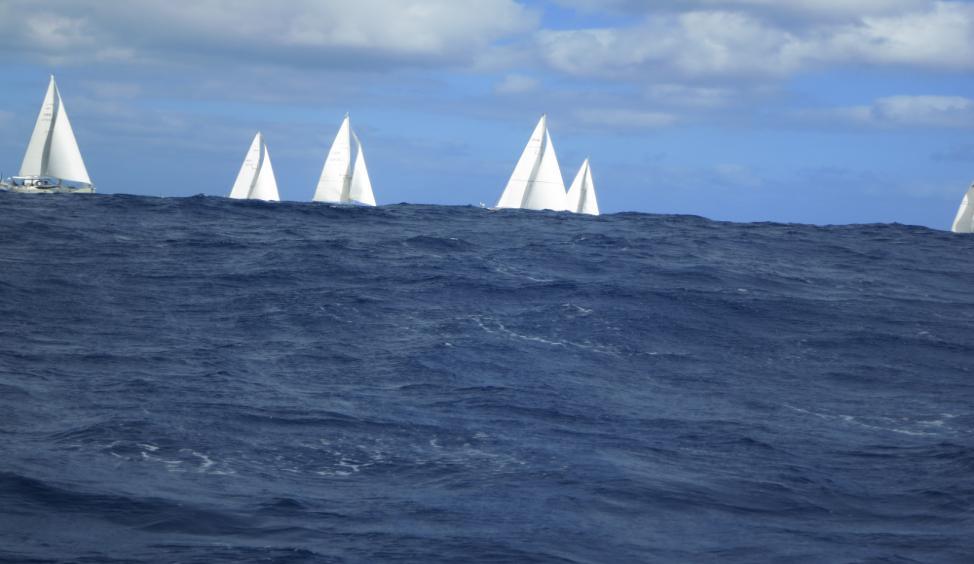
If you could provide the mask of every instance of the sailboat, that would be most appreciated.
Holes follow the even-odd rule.
[[[600,215],[589,159],[586,159],[583,163],[572,184],[567,194],[569,211],[576,213],[594,215]]]
[[[974,233],[974,185],[973,183],[963,198],[952,226],[952,231],[956,233]]]
[[[270,201],[280,201],[277,184],[268,150],[261,133],[257,132],[245,158],[229,196],[232,199],[250,199]]]
[[[18,175],[0,182],[0,189],[16,192],[37,193],[95,193],[95,188],[91,182],[65,108],[53,75],[52,76]]]
[[[497,204],[497,208],[564,211],[569,209],[563,180],[552,141],[547,128],[547,116],[543,115],[540,119],[517,164],[508,183]]]
[[[376,202],[366,163],[363,147],[358,137],[351,127],[347,113],[327,155],[312,201],[319,202],[375,206]]]

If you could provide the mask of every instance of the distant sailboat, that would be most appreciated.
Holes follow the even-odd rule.
[[[973,183],[963,198],[952,226],[952,231],[956,233],[974,233],[974,185]]]
[[[270,157],[267,147],[260,132],[258,131],[248,151],[229,196],[232,199],[250,199],[270,201],[280,201],[279,192]]]
[[[497,208],[564,211],[569,209],[563,180],[552,141],[547,128],[547,116],[542,116],[517,164],[511,177],[497,204]]]
[[[594,215],[600,215],[589,159],[586,159],[583,163],[572,184],[567,194],[569,211],[576,213]]]
[[[0,182],[0,188],[16,192],[41,193],[94,193],[95,189],[91,182],[66,111],[53,75],[52,76],[21,166],[19,175]]]
[[[358,137],[351,128],[349,116],[346,115],[327,155],[313,198],[314,202],[340,203],[345,204],[352,203],[375,207],[376,203],[366,163],[363,147]]]

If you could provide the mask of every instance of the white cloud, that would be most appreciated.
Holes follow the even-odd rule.
[[[878,99],[869,105],[852,106],[819,110],[807,110],[798,113],[799,117],[808,120],[886,127],[974,128],[974,100],[957,96],[917,96],[897,95]]]
[[[729,12],[692,12],[683,14],[654,17],[635,27],[541,32],[537,40],[545,60],[554,68],[574,75],[613,76],[638,76],[652,70],[674,72],[688,76],[736,75],[741,74],[778,74],[796,67],[788,48],[798,40],[786,32],[771,27],[745,14]]]
[[[197,0],[192,3],[152,0],[133,2],[106,2],[95,0],[56,0],[40,3],[30,0],[11,0],[0,4],[0,21],[21,22],[25,25],[11,26],[0,38],[0,47],[9,56],[30,56],[62,64],[91,62],[98,59],[189,60],[199,56],[224,58],[239,63],[313,63],[338,66],[373,65],[389,60],[416,63],[441,61],[469,62],[496,39],[535,28],[538,16],[514,0],[358,0],[354,2],[315,0],[294,0],[284,3],[270,3],[256,0]]]
[[[651,129],[669,126],[678,122],[678,117],[671,113],[611,108],[601,109],[582,109],[574,111],[574,116],[582,125],[620,129]]]
[[[861,62],[873,64],[902,65],[943,69],[974,69],[974,5],[955,2],[937,2],[930,10],[891,16],[863,18],[860,23],[829,29],[806,41],[802,46],[804,58],[809,61],[820,60],[828,63]]]
[[[784,0],[676,0],[649,2],[645,0],[554,0],[559,5],[587,12],[607,11],[616,13],[637,14],[644,15],[653,12],[678,11],[705,9],[719,10],[732,9],[741,9],[768,16],[785,14],[826,19],[857,19],[867,16],[885,15],[920,10],[933,4],[932,0]]]
[[[675,75],[694,78],[757,76],[786,76],[813,66],[838,66],[852,64],[901,65],[937,69],[974,70],[974,5],[958,2],[929,2],[920,10],[863,17],[841,23],[785,25],[742,11],[691,11],[680,13],[655,13],[633,26],[575,30],[541,31],[536,41],[543,58],[552,68],[573,75],[624,78],[645,78],[652,75]]]
[[[531,92],[537,90],[540,85],[540,80],[529,76],[517,74],[509,74],[499,83],[494,88],[495,93],[507,95],[510,94],[519,94]]]
[[[650,85],[647,90],[647,97],[655,103],[670,106],[688,107],[698,109],[712,109],[726,106],[735,98],[734,90],[727,88],[692,86],[670,83]]]
[[[698,0],[699,4],[712,6],[748,8],[768,13],[789,13],[820,18],[857,20],[861,17],[897,14],[902,12],[922,10],[932,4],[931,0],[791,0],[784,1],[777,0]]]
[[[874,106],[874,115],[881,120],[897,124],[951,127],[969,127],[974,125],[974,100],[956,96],[894,96],[878,99]]]

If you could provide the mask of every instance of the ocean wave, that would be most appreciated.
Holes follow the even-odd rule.
[[[39,197],[0,192],[0,453],[0,562],[333,562],[962,561],[974,551],[968,528],[974,499],[974,419],[971,380],[974,260],[974,239],[903,225],[827,226],[714,222],[700,217],[624,213],[593,218],[468,207],[397,205],[372,209],[296,203],[235,202],[221,198]]]

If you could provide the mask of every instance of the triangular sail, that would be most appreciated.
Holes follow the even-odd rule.
[[[334,203],[357,203],[372,206],[376,204],[361,142],[350,125],[350,117],[346,115],[326,158],[313,199],[312,201]]]
[[[266,143],[262,143],[261,148],[262,157],[256,177],[248,198],[257,200],[272,201],[276,202],[280,200],[277,183],[268,149]]]
[[[974,185],[973,183],[963,198],[952,226],[952,231],[956,233],[974,233]]]
[[[587,158],[583,163],[568,192],[568,203],[569,211],[576,213],[595,215],[600,214],[596,196],[594,182],[591,171],[590,163]]]
[[[35,125],[34,130],[28,145],[19,174],[23,176],[43,176],[46,157],[56,110],[55,82],[52,76]]]
[[[564,183],[550,135],[547,130],[547,117],[542,115],[497,205],[498,208],[514,208],[538,210],[546,209],[560,211],[567,209],[567,204]]]
[[[51,177],[90,185],[91,182],[65,108],[56,85],[54,77],[52,76],[34,128],[20,171],[20,176],[38,176]]]
[[[352,176],[351,142],[349,116],[346,116],[338,132],[326,158],[313,200],[319,202],[341,203],[347,199],[349,193]]]
[[[347,202],[355,202],[370,206],[376,206],[376,201],[374,195],[362,145],[358,137],[352,132],[356,156],[351,178],[350,186],[347,198]]]
[[[528,185],[522,205],[522,209],[563,211],[567,210],[567,198],[561,171],[550,135],[546,131],[544,147],[541,158],[534,176]]]
[[[228,198],[237,199],[248,199],[255,181],[260,164],[261,156],[261,148],[263,144],[261,132],[258,132],[255,136],[244,160],[230,194]]]
[[[542,153],[545,138],[547,131],[546,126],[547,116],[542,116],[531,136],[497,204],[496,208],[520,208],[523,202],[527,187],[535,172]]]

